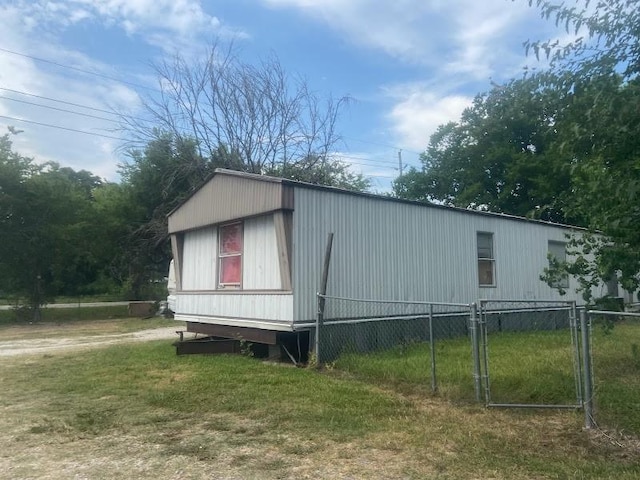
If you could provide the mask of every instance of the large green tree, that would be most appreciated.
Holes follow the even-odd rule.
[[[413,169],[394,181],[394,194],[402,198],[442,203],[467,208],[479,209],[565,222],[566,214],[562,209],[563,198],[569,186],[569,165],[556,161],[553,145],[557,138],[557,121],[563,114],[571,94],[551,89],[541,88],[537,78],[525,78],[494,86],[488,93],[476,96],[472,105],[464,111],[459,121],[442,125],[432,136],[428,146],[421,156],[422,170]]]
[[[83,286],[93,281],[96,269],[92,239],[87,234],[95,220],[91,206],[93,189],[100,185],[100,179],[85,171],[76,172],[69,168],[62,168],[55,163],[36,164],[32,159],[24,157],[13,151],[10,138],[6,135],[0,138],[0,228],[2,235],[0,246],[0,290],[25,300],[37,315],[38,307],[56,295],[80,293]]]
[[[564,161],[572,164],[572,190],[566,206],[567,210],[582,216],[590,230],[599,234],[573,240],[574,255],[572,260],[547,273],[549,278],[559,271],[564,270],[578,276],[585,298],[589,299],[592,286],[616,277],[628,291],[636,291],[640,284],[640,140],[640,12],[636,0],[575,1],[574,5],[549,1],[536,0],[536,4],[544,17],[552,19],[578,38],[565,44],[554,41],[532,42],[527,46],[540,56],[541,52],[551,60],[551,70],[540,75],[541,84],[549,88],[586,93],[572,108],[572,115],[567,117],[562,127],[563,138],[558,155]]]
[[[204,182],[216,166],[233,166],[226,152],[222,151],[212,159],[205,159],[199,155],[195,142],[170,133],[155,131],[155,137],[141,150],[129,151],[129,160],[121,166],[122,181],[117,191],[112,191],[102,204],[109,217],[114,219],[114,227],[118,230],[123,248],[116,258],[120,266],[116,269],[125,280],[131,297],[136,298],[144,295],[145,285],[166,275],[170,258],[166,216],[177,205]],[[123,224],[117,222],[117,212],[128,221]]]

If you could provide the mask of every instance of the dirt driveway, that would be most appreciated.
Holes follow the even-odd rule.
[[[56,326],[55,336],[47,336],[47,329],[35,327],[32,338],[24,339],[25,337],[6,340],[0,340],[0,357],[20,355],[28,355],[49,354],[60,352],[106,346],[122,343],[139,342],[166,339],[177,339],[176,331],[181,329],[179,324],[173,327],[154,328],[125,333],[120,333],[73,336],[78,333]],[[5,330],[6,337],[20,336],[17,332],[10,330]],[[68,331],[69,336],[59,336],[64,334]]]

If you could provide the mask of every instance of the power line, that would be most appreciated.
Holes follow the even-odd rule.
[[[89,110],[141,121],[144,122],[152,122],[150,120],[132,116],[119,114],[106,110],[66,101],[3,87],[0,87],[0,90],[59,103]],[[355,160],[346,162],[351,165],[356,165],[368,167],[376,167],[386,169],[394,169],[395,162],[390,160],[377,160],[373,158],[364,158],[361,156],[352,156],[339,153],[335,153],[331,155],[340,159]],[[109,122],[116,123],[117,120],[70,110],[4,96],[0,96],[0,98],[29,105],[96,119]],[[107,135],[84,131],[56,125],[47,124],[30,120],[13,117],[3,116],[1,117],[23,122],[28,123],[75,132],[123,141],[123,139]],[[396,177],[380,176],[383,178],[394,178]],[[369,143],[376,144],[376,142],[367,142]]]
[[[124,139],[117,137],[80,130],[62,126],[49,124],[10,116],[0,115],[1,118],[32,124],[74,132],[111,139],[122,141],[126,141]],[[378,167],[391,169],[393,167],[385,167],[375,163],[355,162],[347,162],[350,164],[354,165]],[[350,157],[342,155],[335,155],[342,158],[352,158],[358,160],[364,160],[358,157]],[[85,115],[78,112],[67,111],[70,113],[76,113],[80,115]],[[394,177],[380,176],[384,178],[396,178]],[[88,116],[95,118],[101,118],[92,116]],[[54,108],[53,106],[48,108]],[[61,110],[60,108],[55,110]]]
[[[97,108],[82,104],[75,103],[22,91],[4,87],[0,87],[0,90],[31,97],[63,104],[98,112],[112,115],[139,121],[152,123],[154,121],[130,115],[119,114],[112,111]],[[0,96],[2,98],[13,101],[69,113],[80,115],[107,121],[115,122],[115,120],[102,117],[94,116],[73,111],[45,105],[12,98],[10,97]],[[362,157],[334,154],[343,158],[358,160],[369,160],[372,162],[395,164],[391,161],[370,159],[363,159]],[[183,132],[188,134],[192,132],[185,129]]]
[[[365,177],[374,178],[394,179],[398,178],[397,177],[385,175],[371,175],[363,174]]]
[[[0,95],[0,99],[4,99],[25,104],[53,110],[77,115],[95,119],[102,120],[110,122],[117,122],[116,120],[89,114],[74,111],[41,104],[26,101]]]
[[[122,116],[133,119],[141,121],[150,121],[141,118],[128,115],[123,115],[107,110],[89,106],[87,105],[75,103],[53,98],[34,94],[27,92],[11,89],[3,87],[0,87],[0,91],[1,90],[21,95],[32,97],[63,104],[95,111],[102,113],[106,113],[111,115]]]
[[[53,128],[84,134],[89,135],[122,141],[126,141],[124,139],[107,135],[91,132],[55,125],[23,119],[4,115],[0,115],[0,118],[3,118],[11,120]]]
[[[136,87],[161,93],[161,91],[153,87],[146,86],[107,75],[96,72],[75,67],[63,64],[49,60],[18,52],[17,52],[0,47],[0,51],[11,54],[54,65],[58,67],[72,70],[86,74],[114,81],[120,83]]]
[[[0,95],[0,99],[8,100],[34,106],[91,118],[114,123],[117,123],[117,120],[65,109],[55,107],[38,103],[17,99]],[[341,159],[356,160],[347,162],[350,164],[364,166],[370,166],[391,169],[394,162],[383,160],[378,160],[370,158],[366,158],[351,156],[337,153],[332,155]],[[49,97],[45,97],[0,87],[0,90],[3,90],[23,94],[43,99],[98,111],[116,115],[108,111],[69,102],[60,101]],[[123,116],[124,117],[135,119],[137,117]],[[150,121],[148,120],[138,119],[142,121]]]

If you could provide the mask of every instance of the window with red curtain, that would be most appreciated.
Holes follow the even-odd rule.
[[[243,232],[242,223],[236,223],[232,224],[219,226],[219,285],[223,287],[226,286],[241,286],[242,280],[242,261],[243,239]]]

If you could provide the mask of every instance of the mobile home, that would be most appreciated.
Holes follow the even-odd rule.
[[[207,182],[169,215],[168,226],[172,244],[175,276],[175,319],[187,322],[187,330],[227,338],[241,337],[249,341],[270,344],[290,341],[308,330],[317,313],[316,294],[320,287],[328,233],[334,233],[332,254],[329,266],[328,295],[355,298],[469,303],[481,299],[573,299],[574,279],[566,278],[567,295],[563,296],[539,279],[548,262],[548,254],[564,257],[567,235],[578,230],[567,226],[511,216],[394,199],[389,197],[314,185],[283,179],[218,169]]]

